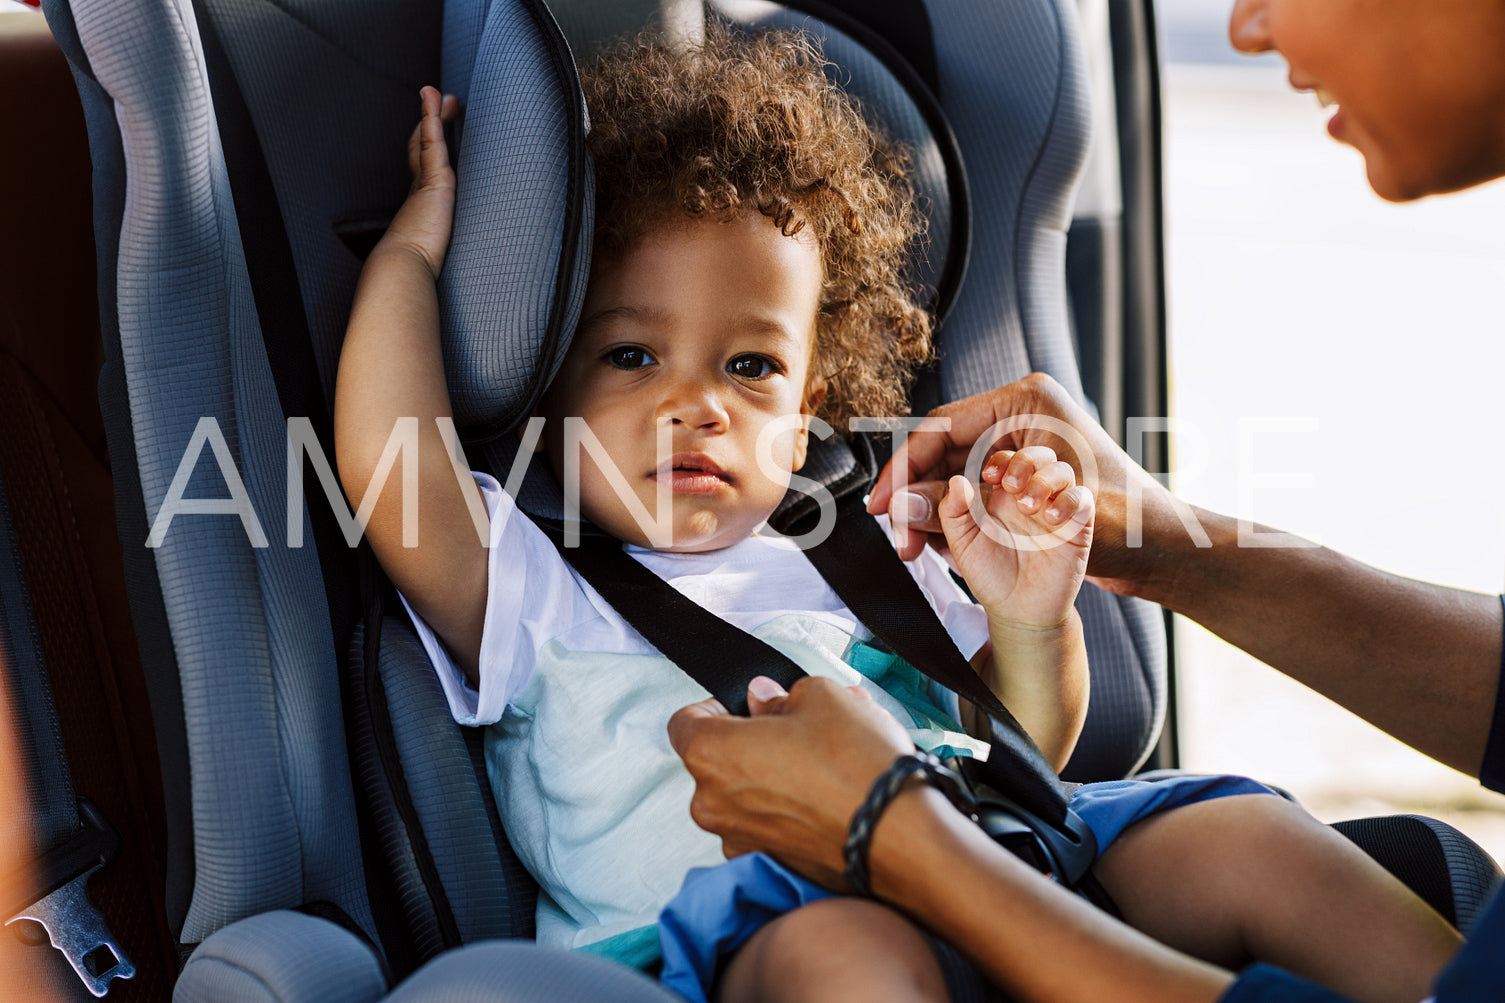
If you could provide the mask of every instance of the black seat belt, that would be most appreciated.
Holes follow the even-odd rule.
[[[1059,781],[1036,744],[961,653],[875,519],[868,515],[860,495],[854,493],[838,503],[835,525],[826,540],[804,553],[854,615],[892,652],[987,713],[999,727],[993,729],[992,743],[1007,748],[995,767],[996,784],[1014,793],[1021,804],[1053,824],[1065,819],[1066,800]]]
[[[624,551],[621,541],[583,526],[578,547],[565,548],[558,525],[538,520],[565,558],[627,622],[734,714],[747,716],[746,684],[758,674],[772,677],[787,689],[807,674],[788,656],[693,602]]]
[[[987,761],[956,761],[980,800],[979,822],[1000,843],[1042,871],[1053,873],[1071,887],[1083,882],[1090,897],[1097,897],[1088,872],[1096,856],[1096,842],[1086,824],[1068,809],[1065,790],[1036,745],[965,660],[875,521],[861,509],[860,491],[840,502],[834,531],[824,543],[805,552],[838,595],[877,638],[912,665],[981,709],[994,724]],[[735,714],[747,715],[746,686],[753,677],[766,674],[788,688],[807,674],[782,652],[699,606],[629,555],[618,540],[583,526],[578,547],[564,547],[562,527],[548,520],[536,520],[569,563],[632,627]]]
[[[9,836],[30,847],[33,858],[31,873],[17,877],[18,896],[0,904],[5,927],[25,919],[40,924],[93,996],[102,997],[114,978],[130,979],[137,972],[87,893],[88,878],[116,857],[121,847],[120,836],[92,801],[76,795],[27,591],[23,568],[17,551],[4,482],[0,478],[0,667],[10,690],[14,728],[26,776],[24,803],[7,809]]]

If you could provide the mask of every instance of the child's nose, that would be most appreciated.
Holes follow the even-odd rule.
[[[696,428],[723,428],[727,421],[727,414],[724,404],[713,388],[697,380],[681,380],[672,384],[662,399],[656,413],[658,420]]]

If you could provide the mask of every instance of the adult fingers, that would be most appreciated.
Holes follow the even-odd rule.
[[[695,736],[705,730],[707,722],[722,718],[730,718],[729,711],[714,698],[708,698],[699,702],[685,706],[674,713],[667,724],[671,747],[682,757]]]
[[[888,509],[895,546],[902,560],[912,560],[918,556],[933,536],[942,532],[939,511],[940,500],[946,495],[946,483],[942,481],[923,481],[910,484],[903,490],[892,496]]]
[[[747,693],[750,715],[755,717],[779,714],[783,712],[787,704],[788,693],[781,684],[769,677],[757,676],[748,683]]]
[[[1053,498],[1076,484],[1075,474],[1071,467],[1063,461],[1053,460],[1037,467],[1021,482],[1017,495],[1017,503],[1022,512],[1033,513],[1039,511]],[[1008,474],[1004,482],[1008,484]]]
[[[1041,418],[1074,426],[1092,422],[1051,377],[1037,373],[1009,385],[936,408],[929,416],[950,421],[947,431],[915,432],[880,474],[870,498],[869,511],[875,514],[886,511],[893,495],[911,481],[947,477],[961,470],[964,458],[986,431],[1001,422],[1019,418],[1021,426],[1003,435],[999,444],[1014,446],[1027,444],[1042,437],[1029,420]]]

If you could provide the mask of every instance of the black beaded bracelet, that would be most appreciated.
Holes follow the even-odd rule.
[[[873,831],[882,814],[912,776],[918,775],[941,791],[956,807],[970,816],[974,815],[974,799],[964,780],[934,755],[917,749],[913,754],[899,756],[886,771],[875,779],[865,800],[852,817],[843,851],[845,880],[853,894],[872,897],[868,858]]]

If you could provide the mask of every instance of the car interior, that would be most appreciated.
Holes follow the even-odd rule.
[[[593,193],[576,62],[604,43],[647,26],[692,41],[714,17],[742,30],[794,24],[819,37],[835,78],[911,153],[930,242],[920,281],[932,291],[941,356],[912,393],[915,413],[1043,370],[1064,384],[1114,432],[1131,416],[1167,414],[1158,77],[1152,0],[790,0],[41,0],[41,10],[0,17],[0,83],[9,149],[0,173],[0,651],[24,783],[7,791],[7,837],[28,873],[7,885],[0,990],[5,999],[275,1001],[674,999],[649,978],[596,957],[545,951],[532,944],[536,885],[510,849],[486,779],[479,731],[456,726],[425,652],[367,548],[347,546],[348,507],[334,477],[331,409],[338,356],[359,268],[409,189],[404,151],[421,85],[437,83],[466,107],[452,137],[459,181],[454,237],[440,285],[446,371],[467,462],[507,481],[521,423],[557,369],[580,311],[590,259]],[[1171,642],[1161,609],[1086,586],[1078,602],[1088,638],[1093,692],[1085,732],[1062,778],[1099,781],[1177,768]],[[1449,825],[1418,816],[1389,816],[1337,826],[1464,930],[1501,877],[1489,855]],[[881,437],[819,443],[804,471],[840,497],[860,497],[888,453]],[[559,515],[559,487],[543,472],[522,482],[518,504],[543,519]],[[1152,441],[1145,465],[1163,471],[1166,443]]]

